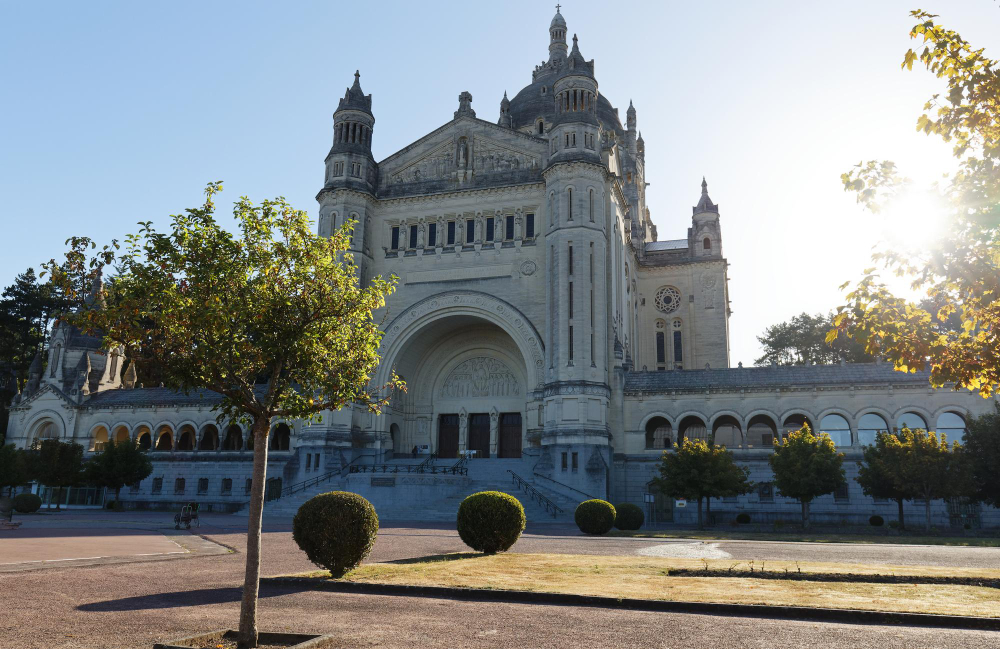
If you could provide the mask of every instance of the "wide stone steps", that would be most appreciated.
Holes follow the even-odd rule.
[[[498,459],[470,461],[468,476],[408,473],[403,469],[398,473],[353,473],[316,485],[307,490],[266,504],[264,514],[268,517],[289,517],[294,515],[303,502],[319,493],[336,490],[358,493],[368,499],[375,507],[380,519],[384,521],[426,521],[443,522],[454,521],[460,504],[467,495],[481,491],[495,490],[513,495],[521,502],[528,522],[564,522],[572,519],[573,512],[579,501],[556,492],[542,484],[531,482],[533,458],[514,460]],[[564,511],[555,517],[527,493],[518,488],[508,470],[516,472],[542,494]],[[450,466],[446,461],[439,461],[439,466]]]

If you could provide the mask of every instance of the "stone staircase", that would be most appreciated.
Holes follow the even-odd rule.
[[[519,459],[484,459],[467,461],[468,476],[424,473],[407,473],[406,465],[420,463],[409,460],[388,461],[389,473],[349,473],[342,477],[338,476],[298,493],[267,503],[264,512],[265,517],[289,517],[294,515],[301,504],[316,494],[335,490],[350,491],[364,496],[374,505],[381,521],[421,521],[454,522],[460,503],[466,496],[480,491],[495,490],[513,495],[521,502],[529,523],[561,522],[571,521],[576,506],[584,497],[575,498],[555,491],[540,480],[535,480],[532,469],[538,458],[527,457]],[[510,471],[518,474],[542,495],[563,510],[555,516],[516,484]],[[434,460],[438,467],[452,466],[457,460]]]

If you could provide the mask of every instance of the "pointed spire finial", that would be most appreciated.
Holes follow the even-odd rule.
[[[703,195],[707,195],[707,182],[704,176],[701,185],[702,189],[702,193]]]

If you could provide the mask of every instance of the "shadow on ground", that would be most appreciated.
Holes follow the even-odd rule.
[[[78,606],[76,610],[88,612],[114,612],[163,609],[240,602],[242,595],[242,588],[236,587],[200,589],[123,598],[90,603]],[[260,591],[260,597],[274,597],[297,592],[301,589],[289,588],[272,588]]]

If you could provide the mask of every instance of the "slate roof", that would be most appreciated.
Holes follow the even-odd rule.
[[[659,251],[684,249],[688,248],[688,239],[675,239],[677,240],[654,241],[645,243],[645,249],[648,251]]]
[[[666,392],[676,390],[692,390],[814,386],[829,385],[843,385],[928,384],[929,372],[904,373],[895,371],[890,363],[859,363],[842,365],[779,366],[665,371],[633,371],[625,374],[625,392]]]
[[[154,388],[118,389],[104,391],[93,395],[85,402],[85,406],[98,408],[113,407],[146,406],[206,405],[213,406],[222,401],[221,395],[207,390],[197,390],[187,394],[166,388],[155,387]]]

